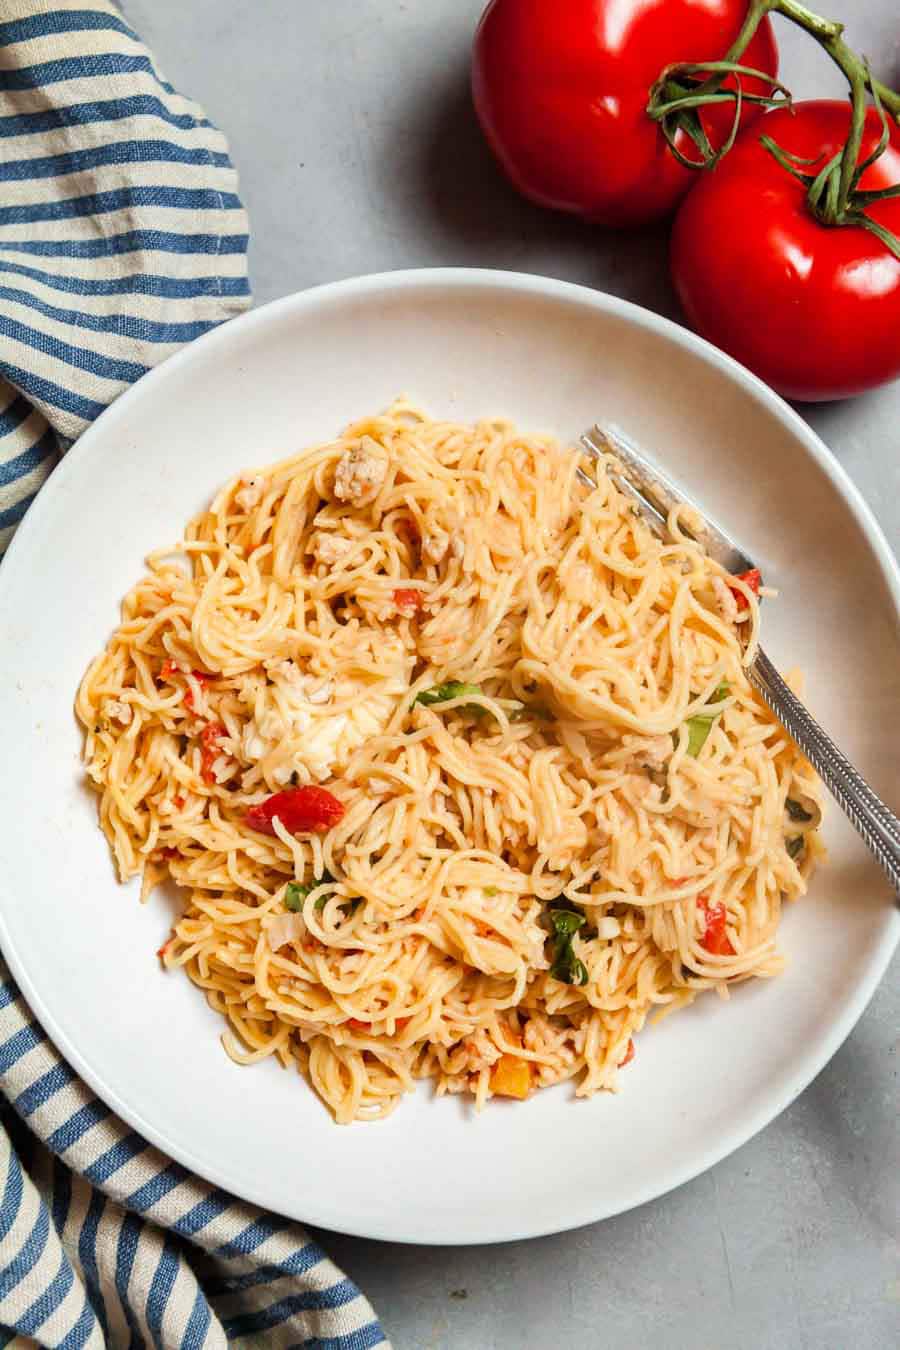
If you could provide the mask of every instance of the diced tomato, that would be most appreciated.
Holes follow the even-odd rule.
[[[735,952],[726,932],[727,912],[723,903],[710,906],[705,896],[700,896],[697,903],[705,916],[706,923],[704,935],[701,939],[701,944],[710,954],[722,956],[733,956]]]
[[[492,1092],[496,1095],[511,1097],[521,1100],[528,1096],[531,1088],[531,1068],[529,1062],[512,1055],[503,1054],[494,1065],[490,1077],[490,1085]]]
[[[201,747],[201,777],[206,785],[212,785],[216,782],[213,766],[218,755],[218,741],[227,735],[227,729],[220,723],[209,722],[203,728],[200,735]]]
[[[156,955],[159,959],[163,959],[172,943],[175,940],[171,937],[157,950]]]
[[[160,671],[160,675],[163,680],[171,680],[175,675],[187,673],[173,661],[167,658]],[[217,677],[212,674],[192,668],[190,673],[200,684],[204,684],[214,681]]]
[[[183,796],[179,795],[173,798],[173,803],[177,809],[182,810],[186,804],[186,800]]]
[[[762,580],[760,570],[755,567],[737,575],[738,579],[744,582],[755,596],[758,596]],[[739,607],[739,618],[748,612],[745,595],[737,588],[729,587]]]
[[[347,1025],[354,1031],[367,1031],[371,1029],[371,1023],[369,1022],[353,1018],[349,1018]]]
[[[396,1019],[396,1029],[401,1032],[404,1031],[411,1021],[411,1017],[404,1017]]]
[[[400,588],[393,591],[394,603],[399,610],[408,614],[413,614],[421,610],[424,604],[424,596],[421,590],[413,588]]]
[[[275,831],[273,821],[277,817],[288,832],[294,834],[326,831],[342,819],[346,807],[328,790],[312,785],[284,790],[249,808],[244,819],[250,828],[262,834],[273,835]]]
[[[625,1055],[619,1063],[618,1067],[623,1068],[629,1064],[633,1060],[635,1053],[635,1048],[633,1039],[629,1039],[628,1047],[627,1047]]]

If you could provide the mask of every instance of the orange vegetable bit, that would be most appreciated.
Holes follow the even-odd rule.
[[[514,1098],[521,1100],[529,1095],[532,1084],[531,1066],[528,1062],[512,1055],[504,1054],[496,1063],[491,1071],[490,1084],[492,1092],[496,1095]]]

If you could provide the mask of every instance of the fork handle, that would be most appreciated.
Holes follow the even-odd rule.
[[[900,894],[900,820],[864,780],[791,690],[765,653],[760,648],[748,671],[750,680],[788,733],[802,751],[843,810],[885,872],[894,890]]]

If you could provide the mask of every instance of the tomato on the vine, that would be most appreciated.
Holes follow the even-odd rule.
[[[699,333],[742,362],[783,395],[798,400],[828,400],[854,395],[900,376],[900,260],[880,238],[856,223],[824,224],[809,206],[806,187],[760,141],[762,133],[803,164],[804,174],[815,175],[846,144],[851,121],[847,102],[815,101],[770,113],[749,132],[744,132],[716,171],[702,176],[679,210],[672,237],[672,277],[689,322]],[[889,145],[859,180],[862,191],[877,191],[900,183],[900,129],[891,123]],[[866,214],[895,236],[900,236],[900,196],[867,204]],[[858,164],[878,147],[883,125],[876,109],[867,110]]]
[[[613,226],[643,223],[671,212],[692,182],[692,172],[678,163],[657,123],[646,114],[650,91],[666,67],[679,62],[704,62],[721,59],[737,36],[748,11],[748,0],[581,0],[492,0],[481,21],[474,43],[472,81],[475,108],[488,141],[508,177],[524,195],[539,204]],[[741,57],[743,65],[775,76],[779,57],[768,17],[764,19]],[[731,101],[702,108],[699,118],[714,150],[727,140],[736,110]],[[765,95],[772,91],[769,82],[742,76],[743,93]],[[758,106],[744,103],[740,124],[747,125],[761,113]],[[695,147],[681,131],[675,143],[691,159]]]

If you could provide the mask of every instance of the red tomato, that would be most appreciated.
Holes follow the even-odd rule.
[[[420,589],[412,588],[400,588],[394,590],[393,595],[394,604],[398,609],[407,614],[412,614],[420,610],[424,603],[424,596]]]
[[[700,944],[711,954],[727,956],[736,955],[726,931],[727,913],[726,908],[721,902],[710,907],[705,896],[699,896],[697,904],[705,916],[705,930]]]
[[[472,78],[475,107],[486,137],[506,174],[521,193],[539,204],[613,226],[645,222],[671,212],[696,175],[677,163],[657,125],[645,114],[650,90],[666,66],[677,62],[721,59],[737,35],[749,8],[746,0],[537,0],[492,0],[481,20],[474,44]],[[740,63],[775,75],[779,58],[768,17],[763,20]],[[711,107],[703,115],[704,128],[716,149],[724,143],[733,119],[733,103]],[[769,93],[767,84],[745,79],[744,92]],[[757,105],[744,106],[743,124],[760,115]],[[691,159],[697,152],[686,136],[679,147]]]
[[[249,808],[246,814],[246,824],[259,833],[270,835],[275,833],[273,821],[276,816],[289,833],[325,832],[340,820],[345,812],[345,807],[334,795],[325,789],[315,786],[306,786],[284,790]]]
[[[737,574],[737,578],[745,583],[753,594],[758,597],[762,580],[761,573],[758,568],[752,568],[742,573]],[[742,591],[733,587],[729,588],[737,603],[740,617],[741,613],[748,614],[749,612],[745,596]]]
[[[227,736],[227,731],[223,724],[209,722],[203,728],[200,735],[201,747],[201,777],[207,785],[214,785],[216,781],[213,766],[219,754],[218,741],[222,738]]]
[[[878,238],[858,226],[825,226],[808,209],[805,188],[759,143],[762,130],[787,151],[818,162],[803,169],[814,173],[845,144],[849,128],[849,104],[823,101],[796,104],[794,115],[782,109],[767,115],[751,132],[742,133],[730,154],[713,173],[703,176],[678,213],[672,238],[672,275],[689,322],[701,334],[737,358],[783,395],[800,400],[828,400],[856,394],[900,376],[900,262]],[[900,183],[900,130],[893,125],[888,150],[861,178],[862,189],[878,189]],[[889,199],[869,207],[870,216],[900,236],[900,199]],[[882,134],[878,114],[871,108],[866,121],[861,158],[869,154]]]

